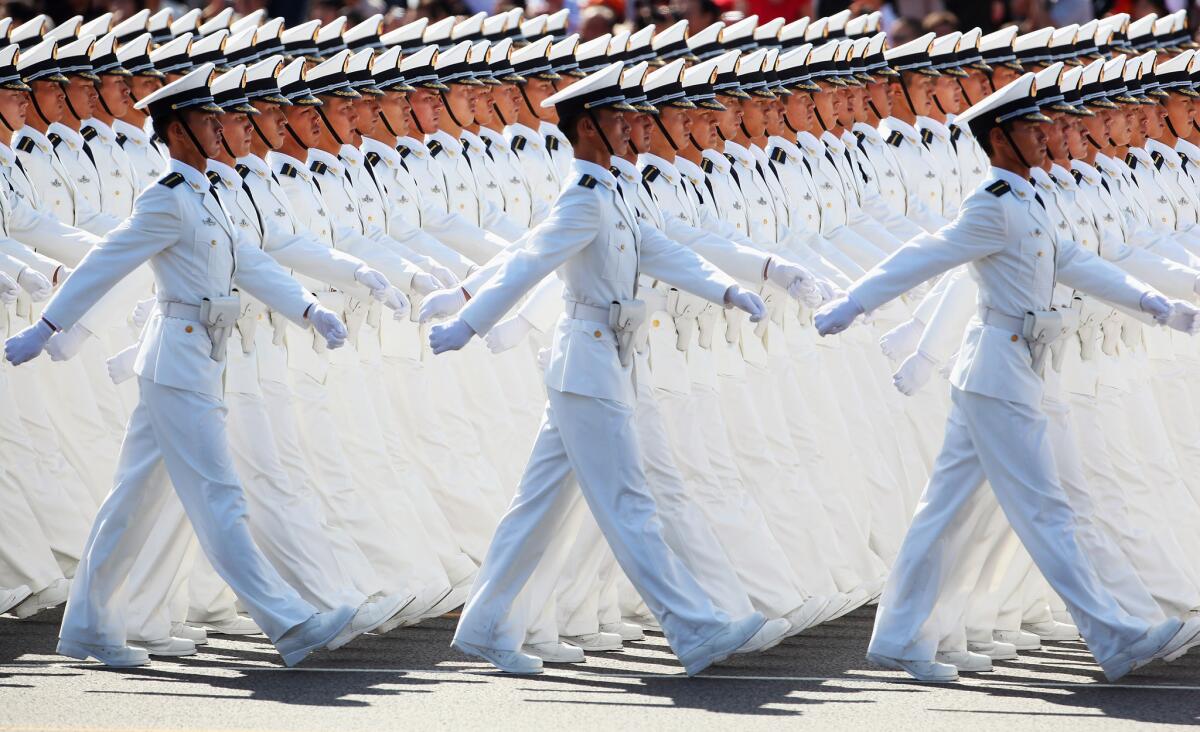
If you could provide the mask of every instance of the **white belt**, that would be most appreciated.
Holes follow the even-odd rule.
[[[986,325],[999,328],[1019,336],[1023,337],[1025,319],[1022,317],[1018,317],[1006,315],[986,306],[980,315],[982,322]]]
[[[197,305],[192,305],[175,301],[158,301],[158,307],[163,316],[197,322],[201,322],[200,315],[200,307]]]
[[[657,288],[643,288],[639,290],[639,296],[646,304],[648,314],[657,311],[667,311],[667,293]]]
[[[610,308],[592,305],[575,301],[566,301],[565,308],[566,317],[573,319],[602,323],[608,326],[610,317]]]

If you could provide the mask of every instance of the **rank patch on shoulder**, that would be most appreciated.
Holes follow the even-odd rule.
[[[546,141],[546,146],[548,150],[552,152],[557,151],[560,146],[559,139],[553,135],[548,135]]]
[[[51,133],[47,136],[53,147],[57,147],[63,140],[61,136],[56,133]]]
[[[443,151],[443,144],[436,140],[434,140],[428,143],[428,148],[430,152],[431,156],[436,157]]]
[[[90,141],[97,137],[99,133],[97,129],[89,126],[81,128],[80,132],[85,141]]]
[[[511,149],[515,151],[520,151],[527,145],[527,139],[521,135],[515,135],[510,144]]]
[[[219,174],[213,171],[206,172],[206,176],[213,185],[215,185],[221,182],[221,178]]]
[[[584,174],[578,182],[578,185],[591,189],[595,188],[598,183],[597,179],[589,174]]]
[[[367,162],[373,167],[377,165],[382,159],[380,155],[375,152],[369,152],[366,156]]]
[[[922,143],[928,146],[932,143],[934,136],[932,131],[928,129],[922,129],[920,135]]]
[[[704,173],[709,174],[713,172],[715,166],[711,160],[705,158],[701,164],[701,168]]]
[[[235,166],[235,170],[241,178],[246,178],[251,171],[249,167],[240,163]]]
[[[1165,158],[1161,153],[1157,151],[1151,152],[1151,157],[1155,165],[1156,169],[1161,169],[1165,162]]]
[[[158,180],[158,183],[169,188],[174,188],[184,181],[184,176],[178,172],[174,172]]]
[[[985,190],[993,195],[998,197],[1003,195],[1011,190],[1010,184],[1002,180],[997,180],[985,188]]]
[[[35,144],[31,138],[27,137],[23,137],[18,143],[16,149],[22,152],[29,153],[33,151]]]
[[[788,157],[786,151],[782,148],[776,148],[771,152],[770,159],[773,163],[782,164],[786,162]]]
[[[899,147],[903,141],[904,138],[902,133],[898,130],[891,133],[886,140],[888,144],[895,147]]]
[[[661,175],[661,171],[654,165],[647,165],[642,172],[642,179],[647,182],[652,182]]]
[[[293,165],[289,164],[285,164],[281,167],[280,174],[292,178],[299,176],[299,171]]]
[[[318,161],[314,161],[310,164],[309,168],[311,171],[319,175],[322,175],[328,171],[328,167],[325,163]]]
[[[1132,169],[1136,169],[1138,162],[1137,157],[1131,153],[1128,153],[1125,159],[1125,163]]]

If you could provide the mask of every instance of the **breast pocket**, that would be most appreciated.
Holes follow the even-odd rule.
[[[220,288],[227,288],[232,276],[233,266],[232,243],[229,234],[215,223],[209,224],[207,219],[196,229],[194,248],[198,262],[203,263],[206,268],[206,276],[212,283]]]
[[[602,278],[616,282],[632,284],[636,275],[637,261],[635,239],[627,223],[623,219],[619,219],[610,232],[604,250],[604,262],[602,270]]]

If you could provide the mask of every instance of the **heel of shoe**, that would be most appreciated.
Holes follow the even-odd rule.
[[[57,645],[56,652],[58,654],[78,660],[87,660],[93,656],[87,648],[79,644],[66,640],[60,639]]]

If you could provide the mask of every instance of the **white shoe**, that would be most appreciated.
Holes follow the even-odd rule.
[[[183,638],[192,641],[196,646],[208,644],[207,634],[204,630],[184,623],[171,623],[170,636],[178,638]]]
[[[452,647],[466,654],[484,659],[500,670],[506,673],[521,675],[543,674],[543,663],[540,658],[525,653],[488,648],[456,640],[452,642]]]
[[[1155,655],[1156,659],[1160,658],[1169,663],[1174,661],[1186,654],[1193,648],[1200,645],[1200,617],[1193,617],[1185,620],[1183,626]]]
[[[1038,650],[1041,646],[1041,642],[1040,638],[1032,633],[1024,631],[993,630],[993,640],[1013,644],[1018,651],[1027,651]]]
[[[828,622],[840,618],[864,605],[871,599],[869,588],[859,587],[845,593],[838,593],[830,602],[825,615],[821,622]]]
[[[678,656],[688,676],[695,676],[710,666],[724,660],[748,643],[766,623],[765,617],[760,613],[756,612],[750,615],[728,623],[723,628],[687,653]]]
[[[131,667],[149,664],[149,655],[145,650],[128,646],[106,646],[93,644],[81,643],[60,639],[57,646],[57,653],[66,656],[80,660],[94,658],[106,666],[115,667]]]
[[[985,655],[968,651],[956,651],[952,652],[938,652],[934,659],[939,663],[952,665],[960,672],[989,672],[993,670],[991,659]]]
[[[24,584],[17,587],[0,591],[0,614],[6,613],[11,609],[18,605],[32,594],[30,588]]]
[[[210,634],[237,636],[244,636],[263,635],[262,631],[251,618],[240,615],[208,622],[200,622],[188,621],[188,625],[201,629]]]
[[[774,647],[787,637],[791,628],[790,622],[782,618],[777,618],[766,622],[752,637],[734,651],[735,654],[745,654],[765,651]]]
[[[657,619],[651,614],[625,617],[624,621],[641,626],[646,631],[661,633],[661,626]]]
[[[376,630],[396,614],[414,598],[410,593],[398,593],[365,601],[358,607],[351,621],[344,626],[326,646],[331,651],[344,646],[362,634]]]
[[[891,670],[904,671],[918,681],[941,683],[953,682],[958,680],[958,669],[952,665],[935,661],[918,661],[893,658],[876,654],[868,653],[867,658],[870,662]]]
[[[577,647],[586,652],[602,652],[619,651],[623,649],[623,645],[620,636],[614,633],[598,632],[574,636],[560,636],[560,641]]]
[[[1187,646],[1185,629],[1193,628],[1190,632],[1194,632],[1194,626],[1190,626],[1177,618],[1170,618],[1154,626],[1136,641],[1117,653],[1103,660],[1098,659],[1108,681],[1113,682],[1133,671],[1161,658],[1174,654],[1178,648],[1182,647],[1186,650]],[[1178,643],[1182,636],[1183,643]]]
[[[1081,639],[1076,626],[1055,621],[1047,621],[1042,623],[1022,624],[1020,630],[1037,635],[1042,642],[1056,642],[1077,641]]]
[[[832,597],[811,597],[798,607],[783,616],[791,626],[788,635],[796,635],[820,623],[825,619],[830,607],[835,604],[840,608],[844,602],[839,594]]]
[[[1003,660],[1015,660],[1019,658],[1017,650],[1014,644],[995,641],[985,643],[968,641],[967,648],[969,652],[975,653],[986,656],[994,661]]]
[[[419,617],[419,615],[413,612],[416,601],[416,596],[406,592],[397,593],[394,597],[404,598],[406,601],[401,604],[398,611],[370,632],[379,635],[385,634],[403,625],[409,624],[409,621]]]
[[[288,630],[274,645],[282,657],[285,665],[291,667],[296,665],[312,652],[325,647],[336,638],[341,631],[350,625],[357,611],[353,606],[343,606],[327,612],[315,613],[302,623]]]
[[[460,586],[452,588],[442,599],[423,615],[422,620],[440,617],[457,609],[463,606],[470,592],[471,587],[469,586]]]
[[[611,623],[604,623],[600,624],[599,629],[601,633],[613,634],[618,635],[623,642],[630,642],[644,640],[645,636],[641,626],[622,621]]]
[[[567,664],[584,663],[586,659],[583,649],[561,642],[549,642],[523,645],[521,650],[525,654],[537,657],[545,663],[562,663]]]
[[[171,637],[151,641],[127,640],[128,646],[145,650],[150,656],[168,656],[172,657],[193,655],[197,652],[195,643],[184,638]]]
[[[65,577],[56,580],[44,589],[29,595],[11,610],[18,618],[25,619],[44,611],[58,606],[66,602],[69,596],[70,582]]]

